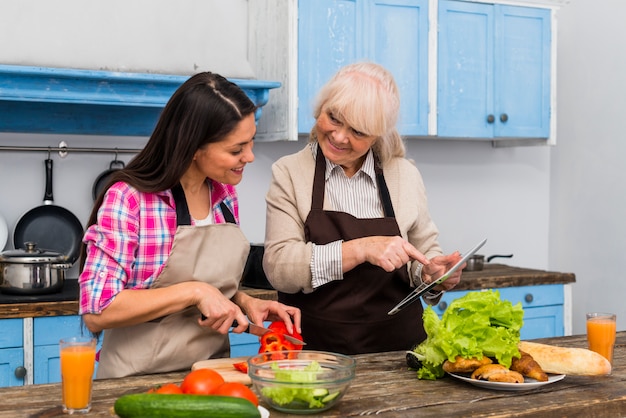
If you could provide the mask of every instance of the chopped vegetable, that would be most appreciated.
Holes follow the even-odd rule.
[[[339,395],[338,391],[330,393],[326,388],[300,387],[267,387],[261,388],[262,394],[277,404],[282,406],[294,403],[299,403],[306,407],[313,409],[321,408],[334,399]],[[317,373],[323,369],[317,361],[312,361],[307,366],[302,369],[281,369],[276,363],[272,364],[272,370],[275,371],[275,379],[279,381],[297,383],[313,383],[317,381]]]
[[[266,332],[260,339],[260,344],[259,353],[270,352],[275,352],[289,350],[296,350],[295,345],[288,341],[284,338],[284,334],[275,332]],[[274,359],[281,359],[281,357],[276,353],[276,358],[272,357]]]
[[[233,367],[237,370],[243,373],[248,373],[248,365],[246,361],[242,362],[233,363]]]
[[[445,376],[442,366],[445,360],[455,361],[456,356],[481,358],[485,356],[495,358],[499,364],[509,367],[514,356],[519,356],[518,346],[524,313],[521,304],[512,305],[510,301],[502,301],[498,291],[471,292],[460,298],[453,301],[440,319],[429,305],[424,311],[423,320],[427,338],[412,351],[423,366],[417,371],[418,378],[432,380]]]

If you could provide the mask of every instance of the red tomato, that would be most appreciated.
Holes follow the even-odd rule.
[[[198,369],[193,371],[192,371],[186,375],[181,385],[182,392],[188,394],[201,394],[205,395],[212,394],[224,381],[223,377],[216,371],[211,369]]]
[[[236,397],[247,399],[251,402],[256,406],[258,406],[259,402],[257,397],[253,391],[250,388],[243,384],[238,382],[226,382],[218,387],[213,394],[218,395]]]
[[[285,323],[282,321],[275,321],[270,324],[268,328],[273,331],[283,334],[291,336],[300,340],[301,341],[303,341],[303,337],[295,330],[291,333],[288,332]]]
[[[242,362],[233,363],[233,367],[239,371],[243,373],[248,373],[248,365],[246,361]]]
[[[169,383],[162,385],[156,389],[154,393],[163,394],[181,394],[183,393],[181,388],[177,385],[173,383]]]

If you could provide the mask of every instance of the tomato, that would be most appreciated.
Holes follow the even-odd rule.
[[[291,336],[301,341],[303,341],[303,337],[295,330],[291,333],[288,332],[285,323],[282,321],[273,321],[267,328],[275,332]]]
[[[242,362],[233,363],[233,367],[237,370],[243,373],[247,373],[248,371],[248,365],[246,361]]]
[[[193,371],[192,371],[185,376],[181,385],[182,392],[188,394],[203,394],[205,395],[212,394],[224,381],[223,377],[216,371],[212,369],[198,369]]]
[[[256,406],[258,406],[259,402],[257,397],[253,391],[248,387],[242,383],[236,382],[226,382],[218,387],[213,394],[218,395],[236,397],[247,399],[251,402]]]

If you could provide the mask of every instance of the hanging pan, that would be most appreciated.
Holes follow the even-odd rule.
[[[14,245],[16,249],[26,249],[26,243],[35,243],[38,248],[59,253],[67,257],[67,261],[72,264],[79,258],[80,247],[84,231],[79,219],[70,211],[62,207],[53,204],[53,192],[52,188],[53,178],[53,162],[48,152],[48,157],[45,161],[46,178],[43,205],[34,208],[25,213],[16,224],[13,236]]]
[[[92,190],[92,197],[94,201],[96,200],[110,179],[114,172],[125,167],[125,163],[122,161],[117,159],[117,153],[116,151],[115,159],[110,163],[109,168],[101,173],[96,179],[93,185]]]

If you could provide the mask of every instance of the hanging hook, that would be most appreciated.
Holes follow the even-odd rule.
[[[47,159],[49,160],[51,157],[51,147],[48,147],[48,152]]]
[[[118,161],[118,149],[119,148],[115,147],[115,156],[114,160],[117,161]]]

